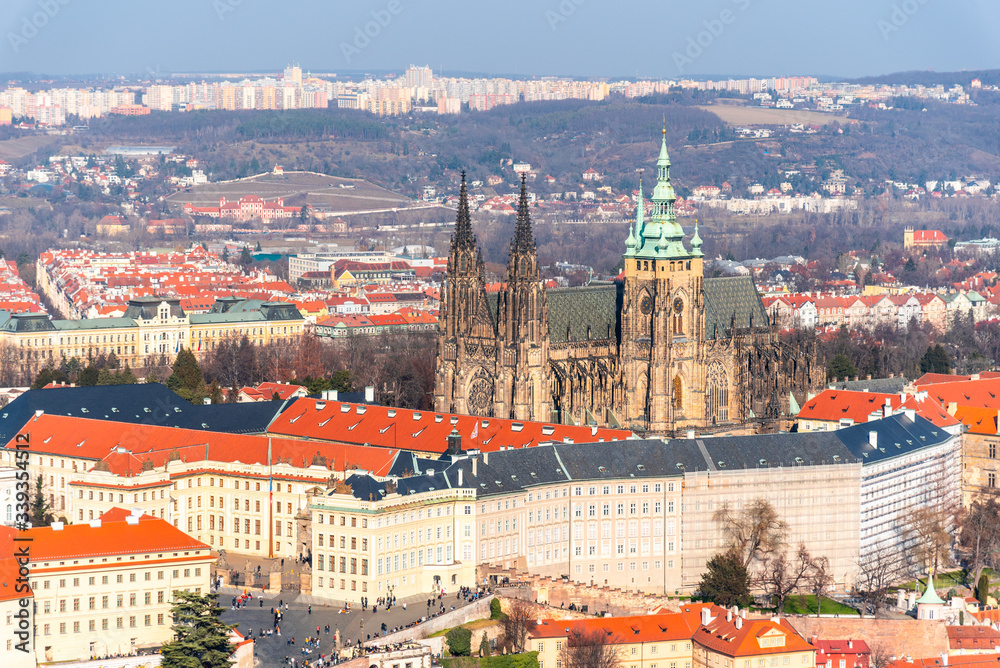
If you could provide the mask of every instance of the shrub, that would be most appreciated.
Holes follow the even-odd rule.
[[[469,656],[471,653],[471,645],[472,631],[463,627],[455,627],[446,634],[446,638],[450,654],[454,656]]]
[[[502,613],[500,600],[494,597],[490,604],[490,619],[495,620],[501,619]]]

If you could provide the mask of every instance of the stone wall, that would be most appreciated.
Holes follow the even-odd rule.
[[[430,634],[464,624],[471,621],[490,617],[490,603],[494,597],[487,596],[470,604],[430,619],[413,627],[367,641],[364,645],[378,645],[398,643],[425,638]]]
[[[886,620],[866,618],[846,618],[786,617],[787,621],[808,641],[813,635],[823,639],[863,639],[871,646],[876,643],[884,646],[891,655],[919,658],[936,657],[949,652],[946,624],[943,620]]]
[[[495,587],[495,592],[501,596],[547,604],[553,608],[563,609],[574,603],[578,609],[586,605],[590,614],[608,612],[616,616],[643,614],[660,607],[679,610],[679,599],[666,596],[629,591],[603,586],[596,586],[560,579],[529,574],[510,569],[499,569],[481,565],[477,573],[479,580],[501,581],[506,577],[511,584],[507,586],[500,584]],[[545,617],[554,617],[551,613]]]

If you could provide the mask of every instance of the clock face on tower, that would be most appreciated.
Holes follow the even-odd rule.
[[[651,312],[652,308],[652,300],[648,294],[644,295],[640,301],[639,307],[642,314],[647,315]]]
[[[683,309],[684,305],[683,301],[680,297],[676,297],[673,303],[673,307],[676,313],[680,313]]]

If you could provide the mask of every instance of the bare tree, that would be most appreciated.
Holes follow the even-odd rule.
[[[967,510],[962,513],[960,520],[959,544],[966,560],[968,568],[972,573],[971,583],[977,583],[984,568],[990,566],[995,568],[998,564],[997,554],[1000,550],[1000,504],[995,493],[988,492],[977,495]]]
[[[777,556],[763,560],[756,579],[756,583],[771,599],[776,605],[778,613],[782,614],[786,598],[790,594],[798,590],[809,582],[809,577],[814,569],[813,559],[804,544],[800,544],[794,558],[783,552]]]
[[[528,606],[522,599],[513,599],[509,608],[506,619],[502,620],[502,645],[512,653],[523,653],[528,632],[532,621],[532,617]]]
[[[923,504],[910,511],[908,521],[903,531],[905,537],[912,545],[912,556],[924,570],[932,569],[936,570],[940,566],[951,562],[951,549],[954,542],[953,534],[958,508],[954,501],[953,487],[949,482],[952,473],[946,469],[944,459],[932,471],[928,494]]]
[[[566,643],[560,653],[560,657],[564,668],[619,668],[620,664],[619,656],[616,645],[621,642],[618,637],[603,629],[597,628],[588,631],[573,629],[570,633]]]
[[[869,664],[871,668],[886,668],[892,661],[895,654],[883,640],[875,640],[869,643],[870,655]]]
[[[887,594],[891,585],[899,580],[904,574],[905,568],[903,560],[886,547],[880,547],[859,559],[857,579],[855,586],[855,595],[862,600],[863,612],[869,612],[875,616],[885,605]]]
[[[834,578],[830,571],[830,565],[827,557],[823,556],[813,559],[813,568],[810,577],[811,588],[817,599],[817,616],[821,615],[821,603],[824,592],[833,582]]]
[[[725,537],[741,557],[745,567],[749,568],[753,562],[767,560],[781,548],[788,525],[778,518],[777,512],[769,502],[761,497],[749,502],[744,508],[734,511],[727,503],[714,514],[715,521],[720,524]]]

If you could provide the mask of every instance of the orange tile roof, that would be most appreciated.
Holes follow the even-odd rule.
[[[1000,378],[982,378],[978,380],[972,380],[934,383],[920,388],[927,391],[929,395],[945,406],[952,402],[960,406],[967,406],[983,408],[1000,408]]]
[[[662,614],[652,615],[564,620],[548,619],[534,625],[529,632],[530,637],[538,639],[567,637],[574,632],[588,633],[598,630],[605,632],[608,644],[623,644],[649,642],[686,640],[691,638],[698,626],[698,616],[673,612]]]
[[[286,461],[297,467],[308,468],[316,452],[326,457],[332,470],[342,471],[346,463],[371,471],[376,476],[387,475],[399,450],[365,447],[358,445],[314,442],[292,439],[191,430],[171,427],[123,423],[92,419],[44,414],[28,421],[21,431],[31,434],[32,454],[51,454],[106,462],[111,472],[119,476],[139,475],[144,460],[149,460],[157,467],[163,467],[174,453],[186,462],[204,461],[209,468],[212,462],[240,462],[246,464],[267,464],[269,443],[272,463]],[[13,441],[5,446],[12,447]],[[391,442],[384,447],[391,448]]]
[[[716,616],[714,620],[698,629],[692,639],[696,643],[720,654],[732,657],[741,657],[809,651],[814,652],[815,648],[799,635],[786,619],[751,619],[743,620],[740,628],[737,628],[737,615],[728,622],[724,613]],[[761,646],[761,640],[766,637],[777,637],[784,636],[784,643],[779,646]]]
[[[26,591],[18,591],[18,584],[26,588],[28,583],[18,583],[17,579],[19,575],[19,565],[14,557],[7,557],[0,560],[0,602],[18,599],[31,596],[30,586]],[[17,547],[11,546],[5,554],[13,554]]]
[[[998,424],[998,408],[984,408],[964,406],[958,406],[955,413],[955,417],[968,427],[968,432],[973,433],[987,435],[995,435],[1000,434],[1000,424]]]
[[[947,626],[947,631],[950,649],[955,650],[994,650],[1000,647],[1000,631],[989,626]]]
[[[15,548],[14,537],[31,540],[30,548],[32,563],[59,560],[79,559],[92,557],[173,551],[209,550],[209,546],[189,536],[164,520],[143,514],[135,525],[120,519],[101,520],[99,527],[88,523],[66,525],[60,530],[50,527],[38,527],[19,532],[13,528],[5,527],[0,528],[0,548],[3,554],[12,554]]]
[[[447,435],[454,429],[462,435],[464,447],[491,451],[512,447],[532,447],[544,443],[568,441],[587,442],[622,440],[633,435],[629,430],[553,424],[422,411],[300,398],[273,421],[269,428],[270,433],[342,443],[361,443],[404,450],[441,453],[445,452]]]

